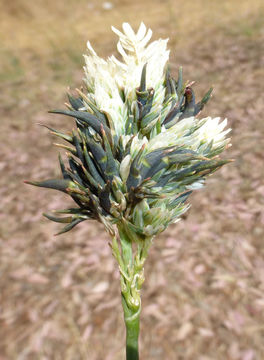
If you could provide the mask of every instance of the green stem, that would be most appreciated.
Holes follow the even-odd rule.
[[[136,312],[128,308],[126,301],[122,295],[122,302],[124,313],[124,317],[126,328],[126,360],[139,360],[138,343],[139,332],[140,326],[140,308]]]
[[[116,238],[113,239],[112,246],[113,254],[118,261],[121,279],[121,285],[122,303],[124,314],[124,318],[126,329],[126,360],[139,360],[138,341],[140,326],[140,317],[141,307],[140,290],[144,281],[144,270],[143,266],[151,243],[151,238],[141,239],[140,243],[135,241],[134,238],[133,233],[129,232],[126,228],[120,226],[119,229],[120,250]],[[133,252],[132,242],[138,248]]]
[[[126,360],[139,360],[138,346],[139,328],[140,314],[141,306],[139,290],[137,288],[137,281],[135,284],[134,278],[136,274],[132,245],[132,240],[127,236],[126,232],[119,229],[120,241],[122,252],[122,257],[126,276],[123,280],[122,299],[122,303],[124,314],[124,318],[126,329]]]

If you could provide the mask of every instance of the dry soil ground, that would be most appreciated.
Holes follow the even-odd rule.
[[[110,32],[110,24],[119,27],[124,20],[137,27],[142,20],[154,30],[154,38],[170,37],[171,69],[176,74],[179,64],[184,66],[185,79],[196,80],[195,90],[200,94],[213,84],[215,89],[213,98],[203,113],[227,117],[232,128],[233,146],[228,155],[236,160],[210,178],[206,188],[192,196],[192,207],[186,218],[156,238],[146,265],[146,280],[143,290],[143,307],[140,345],[141,359],[196,360],[260,360],[264,358],[264,261],[263,238],[264,213],[263,120],[264,30],[264,4],[262,0],[184,0],[111,1],[108,5],[101,1],[77,0],[13,0],[8,2],[1,0],[0,5],[0,59],[1,123],[0,140],[0,208],[0,360],[79,360],[120,360],[124,358],[124,331],[119,293],[119,276],[102,227],[93,223],[84,223],[71,233],[58,237],[52,237],[59,227],[41,217],[41,212],[66,205],[66,198],[47,190],[32,188],[23,184],[23,179],[40,179],[58,175],[57,150],[52,145],[53,140],[46,130],[37,126],[39,122],[58,128],[72,127],[70,120],[46,114],[48,109],[62,107],[68,85],[73,89],[81,85],[83,60],[81,54],[85,52],[85,42],[89,39],[100,55],[105,56],[115,53],[115,35]]]

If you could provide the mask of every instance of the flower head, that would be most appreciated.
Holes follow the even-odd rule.
[[[120,37],[117,46],[118,51],[122,57],[122,61],[119,61],[114,55],[105,60],[101,59],[96,53],[89,42],[87,43],[88,55],[85,55],[85,64],[84,70],[86,76],[84,80],[87,86],[89,92],[88,96],[97,105],[99,109],[110,114],[114,123],[115,130],[118,135],[126,133],[125,122],[129,110],[133,103],[137,101],[137,95],[136,91],[140,84],[143,67],[147,64],[148,70],[145,77],[145,85],[146,89],[153,89],[154,94],[152,104],[152,110],[160,112],[163,104],[165,94],[164,79],[165,67],[169,57],[169,51],[166,49],[167,45],[167,40],[160,40],[152,42],[148,45],[152,35],[152,31],[147,29],[142,22],[136,34],[127,22],[123,26],[124,34],[113,27],[113,31]]]
[[[225,137],[230,130],[225,130],[228,121],[210,117],[204,118],[197,117],[210,97],[212,89],[196,104],[194,92],[190,85],[182,83],[182,70],[180,68],[177,81],[172,78],[167,65],[169,54],[167,47],[167,40],[159,40],[149,43],[153,32],[142,23],[135,34],[129,24],[123,23],[123,32],[112,28],[119,37],[117,48],[122,60],[112,56],[105,60],[99,57],[88,41],[84,67],[86,88],[84,92],[78,91],[78,98],[69,95],[69,110],[57,110],[52,112],[66,115],[75,118],[77,129],[69,135],[50,129],[54,133],[72,146],[66,146],[69,166],[67,169],[60,157],[60,164],[63,178],[30,183],[38,186],[56,189],[69,194],[78,207],[56,212],[70,214],[65,218],[44,214],[48,219],[68,223],[61,232],[67,231],[86,219],[96,219],[104,224],[106,228],[111,234],[115,234],[115,227],[129,234],[133,233],[133,238],[139,241],[147,237],[151,237],[162,231],[171,223],[176,221],[188,208],[186,201],[191,192],[202,187],[206,177],[228,161],[219,159],[217,155],[224,150],[230,141]]]

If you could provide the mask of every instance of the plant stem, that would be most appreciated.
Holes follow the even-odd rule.
[[[126,360],[139,360],[138,345],[138,341],[140,325],[140,317],[141,307],[140,290],[144,281],[144,270],[143,266],[147,256],[148,250],[151,244],[152,239],[149,237],[142,239],[140,243],[133,241],[134,239],[133,233],[129,232],[123,227],[119,226],[119,245],[115,236],[111,245],[113,254],[115,257],[119,265],[121,285],[122,304],[124,313],[124,318],[126,329]],[[133,253],[132,242],[136,248]]]
[[[139,326],[141,306],[140,295],[138,287],[138,282],[137,280],[139,275],[135,266],[135,260],[133,254],[132,243],[133,239],[130,238],[126,233],[126,232],[119,229],[120,241],[122,252],[122,257],[124,266],[123,271],[124,276],[121,280],[122,299],[122,303],[124,314],[124,318],[126,329],[126,360],[138,360],[139,358],[138,348]]]
[[[124,313],[124,317],[126,328],[126,360],[139,360],[138,344],[140,317],[140,308],[136,312],[129,309],[123,296],[122,297],[122,302]]]

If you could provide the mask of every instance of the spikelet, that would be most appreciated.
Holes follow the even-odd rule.
[[[113,236],[116,228],[133,235],[131,238],[140,241],[147,237],[152,237],[164,230],[171,223],[175,222],[190,207],[186,202],[192,191],[202,187],[207,176],[228,162],[217,157],[228,145],[229,139],[225,137],[231,129],[224,130],[228,121],[210,117],[200,118],[196,117],[210,98],[212,89],[208,91],[200,101],[196,102],[193,88],[183,82],[181,67],[176,81],[168,70],[169,51],[167,49],[167,40],[159,40],[149,43],[152,33],[142,22],[136,34],[128,23],[123,23],[123,32],[112,28],[119,38],[117,48],[122,60],[112,56],[105,60],[99,57],[88,41],[84,67],[86,91],[78,91],[78,97],[68,96],[70,105],[68,110],[54,110],[53,113],[63,114],[75,120],[77,131],[73,131],[71,135],[52,129],[51,132],[69,144],[61,146],[68,150],[68,167],[59,159],[63,179],[52,179],[39,182],[28,182],[34,185],[62,191],[72,197],[77,207],[57,212],[68,214],[66,218],[45,214],[48,219],[67,224],[59,233],[67,232],[81,222],[91,218],[104,224],[107,231]]]

